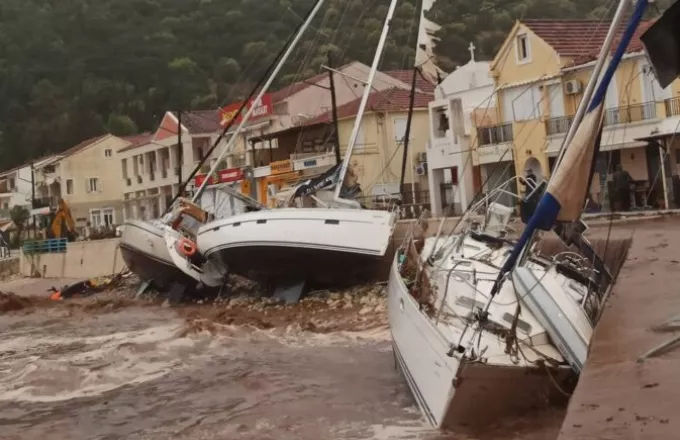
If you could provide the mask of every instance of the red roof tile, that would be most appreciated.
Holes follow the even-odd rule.
[[[410,87],[412,80],[413,70],[395,70],[393,71],[385,71],[384,73],[406,84]],[[417,75],[416,80],[416,88],[420,90],[421,92],[429,94],[434,94],[436,86],[423,78],[421,75]]]
[[[589,61],[596,58],[605,39],[610,23],[597,20],[557,20],[530,19],[521,21],[526,26],[555,50],[561,56],[573,59],[578,64]],[[652,21],[643,21],[634,35],[632,40],[627,49],[627,53],[639,52],[643,49],[640,39],[641,34],[651,25]],[[625,28],[625,23],[619,28],[618,41]]]
[[[219,110],[194,110],[196,111],[182,112],[182,124],[191,134],[206,133],[212,133],[218,131],[222,128],[220,124],[221,120]],[[178,113],[173,113],[176,118]]]
[[[153,139],[153,133],[144,133],[140,134],[120,137],[131,144],[122,148],[117,152],[122,152],[130,150],[139,147],[148,143]]]
[[[373,92],[369,96],[366,112],[408,111],[410,100],[410,91],[398,88],[392,88],[381,92]],[[360,106],[361,98],[340,106],[337,108],[338,119],[348,118],[356,115]],[[431,95],[422,93],[415,93],[414,108],[427,108],[429,103],[433,98]],[[332,111],[306,121],[302,125],[308,126],[323,123],[328,123],[332,121]]]

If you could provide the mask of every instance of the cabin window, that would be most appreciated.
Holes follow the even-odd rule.
[[[73,187],[73,179],[67,179],[66,182],[66,194],[69,195],[73,195],[74,188]]]
[[[516,43],[517,57],[517,61],[521,63],[526,63],[531,60],[531,56],[529,42],[527,34],[522,34],[517,36]]]

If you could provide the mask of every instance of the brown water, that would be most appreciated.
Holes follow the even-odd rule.
[[[564,410],[554,409],[519,420],[505,421],[481,434],[445,435],[432,430],[425,423],[395,365],[384,314],[384,302],[379,295],[354,312],[354,326],[363,328],[360,332],[345,331],[349,323],[341,318],[335,328],[327,310],[352,311],[351,307],[331,299],[327,308],[318,307],[311,314],[327,325],[321,330],[319,321],[314,331],[303,330],[299,323],[276,321],[259,327],[223,325],[229,312],[209,307],[175,310],[155,305],[143,307],[130,302],[91,302],[53,305],[41,303],[32,309],[0,315],[0,431],[2,440],[27,439],[283,439],[404,439],[417,440],[526,438],[540,439],[555,438]]]

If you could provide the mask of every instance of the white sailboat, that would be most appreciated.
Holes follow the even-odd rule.
[[[492,421],[498,417],[527,409],[559,392],[558,387],[584,367],[593,330],[612,285],[612,276],[582,234],[586,227],[580,220],[591,175],[592,163],[599,147],[603,116],[603,104],[607,87],[638,24],[647,5],[647,0],[637,0],[633,13],[602,79],[598,80],[631,0],[622,0],[612,22],[590,81],[552,177],[518,241],[514,242],[475,227],[450,237],[410,237],[398,251],[391,269],[388,286],[388,313],[395,357],[424,415],[435,428],[450,428]],[[548,260],[532,251],[532,240],[538,229],[555,231],[566,244],[576,246],[584,257],[567,251]]]
[[[362,209],[356,201],[343,199],[341,195],[342,185],[337,183],[333,200],[333,207],[328,209],[310,208],[297,208],[270,210],[246,214],[213,221],[201,226],[196,234],[196,244],[199,251],[207,261],[210,270],[185,263],[183,267],[187,273],[209,286],[218,286],[221,282],[219,278],[228,272],[274,283],[287,282],[317,281],[334,283],[352,280],[357,281],[374,273],[380,265],[389,245],[391,236],[397,220],[395,213]],[[359,108],[344,160],[341,165],[338,182],[344,182],[348,171],[349,159],[356,143],[364,114],[398,0],[392,0],[388,12]],[[176,264],[183,258],[177,247],[177,239],[167,234],[166,239],[167,247]]]
[[[193,236],[196,231],[196,222],[203,222],[212,217],[195,204],[204,194],[205,188],[209,182],[209,176],[213,176],[221,160],[217,160],[191,202],[186,200],[180,201],[178,209],[163,218],[150,221],[132,220],[126,221],[122,232],[120,245],[122,257],[130,270],[138,275],[142,280],[153,283],[163,289],[175,283],[190,288],[202,281],[202,271],[198,268],[206,262],[198,256],[182,254],[175,247],[184,235],[168,225],[172,222],[177,221],[177,217],[187,217],[186,222],[193,225]],[[317,13],[325,0],[317,0],[304,22],[299,26],[291,41],[277,59],[275,67],[254,102],[260,101]],[[224,149],[220,159],[230,152],[235,142],[256,106],[251,105],[239,126]],[[202,283],[208,286],[221,285],[222,276],[220,272],[215,275],[219,281],[207,277],[208,283]],[[246,197],[226,187],[222,188],[233,198],[242,199]],[[225,129],[213,149],[231,126],[231,122]],[[246,204],[251,206],[255,204],[253,200],[245,200]],[[239,114],[246,107],[246,100],[239,111]]]

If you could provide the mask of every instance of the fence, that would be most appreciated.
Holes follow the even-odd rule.
[[[57,239],[52,239],[36,241],[29,241],[25,242],[22,248],[24,254],[31,254],[54,253],[62,253],[66,252],[67,244],[67,238],[59,238]]]

